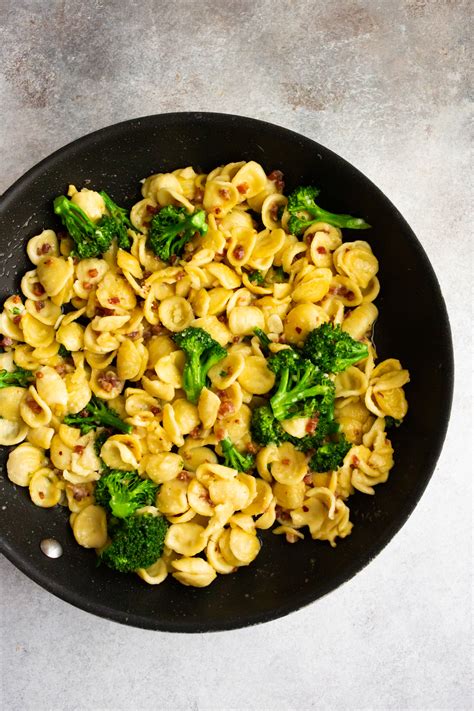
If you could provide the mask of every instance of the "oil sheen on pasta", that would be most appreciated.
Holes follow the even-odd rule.
[[[256,559],[261,546],[257,531],[269,529],[294,544],[306,535],[334,546],[351,532],[349,497],[356,490],[371,495],[376,485],[385,482],[393,465],[393,450],[385,429],[385,416],[402,420],[408,408],[402,388],[410,378],[396,358],[376,364],[376,351],[370,340],[377,309],[373,303],[379,291],[377,260],[366,240],[343,241],[341,230],[323,222],[311,225],[300,239],[288,234],[281,174],[266,175],[261,165],[253,161],[227,164],[203,176],[190,167],[148,177],[142,184],[142,199],[131,209],[131,252],[112,246],[102,258],[72,259],[70,238],[48,229],[29,240],[27,251],[32,265],[21,281],[21,292],[6,299],[0,318],[3,351],[0,355],[0,369],[24,368],[34,373],[32,384],[0,389],[0,444],[13,447],[8,458],[8,476],[17,486],[28,487],[32,501],[39,507],[67,506],[75,538],[80,545],[100,551],[108,542],[106,512],[94,501],[94,489],[101,467],[93,432],[85,434],[63,423],[64,416],[83,410],[93,395],[106,401],[133,429],[131,435],[111,434],[103,444],[99,455],[109,468],[134,471],[160,485],[155,506],[170,522],[163,557],[137,574],[149,584],[161,584],[169,574],[185,585],[206,587],[219,575],[231,574]],[[337,422],[352,446],[337,472],[311,472],[307,456],[288,443],[258,448],[251,442],[249,427],[252,408],[264,402],[274,382],[253,329],[259,328],[269,335],[274,352],[286,344],[299,346],[310,331],[329,320],[369,346],[369,358],[335,376]],[[152,216],[165,205],[205,208],[207,215],[208,233],[190,240],[181,259],[165,265],[147,248],[147,232]],[[183,355],[170,336],[190,326],[201,326],[228,351],[225,361],[212,368],[197,405],[187,401],[182,386]],[[219,463],[218,443],[227,435],[239,450],[256,453],[256,469],[244,474]],[[97,192],[69,190],[92,220],[102,217],[102,205]],[[306,431],[307,422],[301,419],[288,425],[295,436]],[[254,271],[275,277],[258,282],[249,278]]]

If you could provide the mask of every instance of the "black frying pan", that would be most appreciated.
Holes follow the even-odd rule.
[[[230,161],[256,159],[267,170],[282,169],[289,190],[301,183],[317,184],[322,190],[322,204],[332,211],[364,216],[374,227],[364,234],[380,261],[381,294],[376,302],[381,313],[375,329],[379,358],[396,357],[411,371],[411,382],[406,389],[410,407],[404,426],[393,432],[396,462],[387,484],[377,487],[375,496],[356,494],[349,500],[354,532],[333,550],[328,544],[308,539],[292,546],[270,532],[263,533],[263,548],[255,563],[233,575],[220,577],[207,589],[185,588],[170,578],[158,587],[147,586],[136,575],[122,575],[96,565],[95,553],[79,547],[74,541],[64,508],[46,510],[33,506],[26,491],[11,484],[3,474],[0,479],[1,540],[3,553],[23,572],[46,589],[74,605],[101,616],[140,627],[170,631],[194,632],[231,629],[276,618],[310,603],[351,578],[379,552],[406,521],[423,492],[434,469],[445,436],[452,398],[453,376],[452,342],[445,305],[434,273],[422,247],[400,213],[366,177],[341,158],[312,140],[274,125],[242,117],[208,113],[176,113],[141,118],[108,127],[76,141],[53,154],[20,178],[3,197],[0,214],[0,295],[2,299],[19,286],[19,276],[29,267],[25,252],[26,240],[45,227],[55,227],[51,201],[71,183],[107,190],[118,203],[131,205],[139,197],[138,180],[148,175],[190,165],[205,170]],[[64,547],[64,556],[54,560],[44,557],[38,543],[45,537],[56,537]],[[0,463],[4,471],[5,453]]]

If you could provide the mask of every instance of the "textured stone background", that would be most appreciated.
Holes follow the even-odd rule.
[[[411,519],[383,553],[361,574],[328,597],[287,618],[255,628],[198,637],[173,636],[125,628],[78,611],[38,588],[5,560],[1,561],[3,708],[7,711],[47,710],[217,709],[471,709],[470,646],[471,521],[469,507],[469,349],[470,239],[472,220],[468,218],[468,59],[469,4],[467,0],[334,1],[310,0],[179,0],[172,2],[1,0],[4,20],[0,44],[3,78],[0,87],[2,159],[0,169],[0,189],[4,189],[34,163],[67,142],[97,128],[135,116],[177,110],[209,110],[248,115],[278,123],[316,139],[354,163],[392,199],[418,234],[437,272],[450,312],[457,356],[457,381],[451,429],[433,480]]]

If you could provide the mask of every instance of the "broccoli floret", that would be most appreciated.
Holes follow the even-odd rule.
[[[401,419],[397,419],[390,416],[385,416],[385,429],[390,429],[394,427],[397,428],[402,424],[403,420]]]
[[[314,425],[314,431],[299,439],[293,438],[292,441],[297,448],[305,452],[314,451],[339,431],[339,423],[333,418],[333,414],[330,410],[325,412],[316,413]]]
[[[70,426],[76,426],[80,427],[82,436],[87,433],[100,427],[108,427],[129,435],[132,431],[132,426],[122,421],[114,410],[108,407],[105,402],[93,396],[83,411],[71,415],[67,415],[64,419],[64,423]]]
[[[154,503],[158,487],[149,480],[142,479],[136,471],[127,472],[118,470],[108,470],[97,482],[95,490],[95,498],[97,503],[107,509],[114,516],[118,518],[126,518],[134,514],[137,509]]]
[[[371,226],[361,218],[356,218],[352,216],[343,214],[333,214],[321,208],[316,204],[315,199],[319,194],[318,188],[308,186],[304,187],[300,186],[290,194],[288,198],[287,209],[290,215],[288,223],[288,230],[294,235],[299,236],[312,224],[318,221],[322,221],[340,228],[361,229],[366,229]]]
[[[54,201],[54,211],[60,218],[64,226],[75,243],[75,251],[80,258],[87,258],[98,257],[108,250],[115,235],[115,227],[112,221],[102,218],[97,224],[92,221],[80,207],[71,201],[65,196],[58,196]]]
[[[250,271],[248,274],[249,281],[256,285],[257,286],[263,286],[265,281],[265,280],[264,276],[262,272],[257,270],[253,270],[255,271]]]
[[[183,207],[177,207],[169,205],[164,207],[152,218],[149,231],[149,244],[154,253],[163,261],[168,262],[173,255],[181,256],[185,245],[197,232],[202,235],[206,235],[208,228],[206,221],[206,212],[201,209],[196,210],[191,214]]]
[[[337,373],[368,357],[368,348],[365,344],[355,340],[347,333],[343,331],[339,325],[335,326],[325,323],[310,332],[305,341],[302,352],[304,357],[308,359],[325,373]]]
[[[196,404],[202,389],[206,386],[206,380],[209,369],[227,355],[226,350],[203,329],[196,327],[189,327],[173,335],[173,341],[184,351],[186,358],[183,374],[183,387],[189,402]]]
[[[31,371],[18,367],[15,371],[11,372],[4,369],[0,370],[0,389],[1,389],[13,386],[26,387],[32,382],[34,376]]]
[[[121,572],[133,572],[140,568],[147,568],[159,559],[162,555],[166,533],[169,525],[166,519],[160,515],[156,516],[144,513],[134,515],[109,525],[109,532],[113,541],[101,552],[99,560],[111,568]]]
[[[254,457],[249,454],[243,454],[238,451],[230,439],[231,438],[225,437],[220,443],[221,448],[224,459],[224,465],[233,468],[240,472],[246,472],[254,467]]]
[[[130,239],[128,233],[128,229],[132,227],[129,217],[128,211],[124,208],[119,207],[104,191],[100,191],[99,193],[103,199],[107,210],[109,214],[101,219],[99,224],[104,227],[107,223],[117,239],[118,246],[123,249],[130,249]]]
[[[286,440],[287,434],[273,414],[271,407],[265,405],[255,409],[252,414],[250,426],[250,430],[252,438],[255,442],[263,446],[273,443],[278,444]]]
[[[335,390],[334,383],[327,378],[312,362],[303,358],[291,348],[285,348],[269,358],[267,362],[269,369],[276,374],[276,389],[270,400],[270,405],[277,420],[291,419],[297,417],[311,416],[314,412],[331,414],[331,420],[334,407]]]
[[[337,469],[342,465],[344,458],[352,445],[341,433],[337,442],[328,442],[319,447],[311,458],[309,464],[311,470],[318,472],[322,472],[333,471]]]

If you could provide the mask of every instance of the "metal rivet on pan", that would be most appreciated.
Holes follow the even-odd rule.
[[[63,549],[60,543],[56,539],[52,538],[48,538],[41,540],[40,545],[41,550],[48,558],[57,558],[61,557],[63,553]]]

